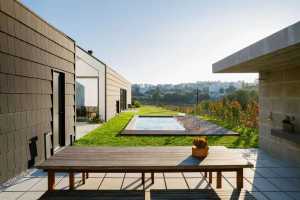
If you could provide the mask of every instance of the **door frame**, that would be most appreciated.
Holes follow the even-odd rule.
[[[52,115],[53,117],[52,122],[51,126],[52,124],[53,136],[54,134],[54,111],[53,106],[54,106],[53,102],[54,94],[54,74],[57,73],[59,74],[59,84],[58,82],[59,90],[59,134],[59,147],[55,149],[55,148],[53,145],[53,151],[54,153],[58,151],[63,147],[66,145],[65,130],[65,73],[62,71],[56,70],[52,70],[52,96],[51,94],[52,100]],[[54,137],[52,137],[52,140],[53,140]],[[54,144],[54,141],[51,143]]]

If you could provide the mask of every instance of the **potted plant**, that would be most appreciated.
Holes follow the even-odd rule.
[[[291,122],[295,120],[295,119],[294,117],[286,116],[286,117],[282,122],[284,132],[285,131],[293,133],[295,130],[295,125]]]
[[[209,147],[208,146],[208,138],[206,136],[203,136],[199,137],[195,137],[193,140],[192,154],[193,156],[201,159],[205,158],[208,154]]]

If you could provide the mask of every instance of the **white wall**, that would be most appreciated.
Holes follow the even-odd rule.
[[[77,46],[76,49],[76,69],[75,73],[77,78],[83,77],[82,78],[77,80],[84,80],[84,81],[86,85],[86,97],[90,96],[91,99],[96,99],[93,97],[97,94],[94,94],[95,89],[93,85],[93,83],[88,83],[88,81],[85,81],[86,77],[98,77],[99,83],[99,97],[98,101],[99,107],[99,114],[101,119],[104,120],[105,114],[105,65],[95,58]],[[88,94],[87,89],[88,90],[92,93]],[[87,97],[85,101],[89,101]],[[88,102],[92,104],[95,102],[90,102]]]

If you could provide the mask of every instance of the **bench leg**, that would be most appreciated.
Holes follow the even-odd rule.
[[[48,191],[53,191],[54,190],[55,180],[55,172],[53,171],[48,171]]]
[[[82,183],[85,184],[86,177],[85,172],[82,172]]]
[[[209,183],[212,184],[212,172],[210,170],[209,175]]]
[[[69,172],[69,186],[70,190],[74,190],[75,181],[74,180],[74,172]]]
[[[142,179],[141,177],[142,181],[142,185],[146,184],[145,183],[145,173],[142,173]]]
[[[238,191],[239,189],[240,191],[243,187],[243,169],[238,169],[237,172],[237,177],[236,181],[238,181],[236,183]]]
[[[222,186],[222,175],[221,171],[217,171],[217,183],[216,187],[219,188],[223,187]]]
[[[151,183],[154,184],[154,173],[152,171],[151,176]]]

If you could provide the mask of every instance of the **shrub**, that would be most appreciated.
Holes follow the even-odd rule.
[[[202,136],[200,137],[195,137],[193,140],[193,145],[194,145],[198,148],[203,148],[207,147],[208,143],[208,138],[206,136]]]
[[[141,103],[139,101],[135,100],[134,99],[132,106],[133,104],[133,107],[137,108],[141,107]]]

